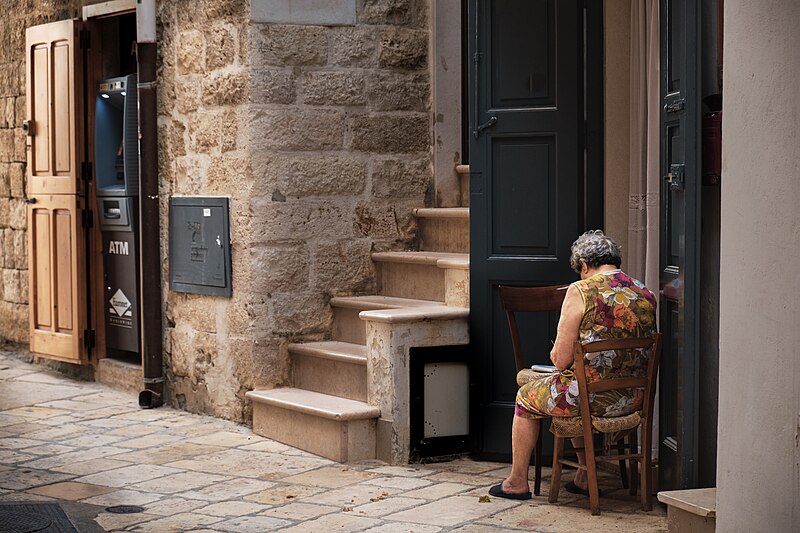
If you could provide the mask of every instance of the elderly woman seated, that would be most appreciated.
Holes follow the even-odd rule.
[[[550,357],[557,371],[539,376],[519,388],[512,428],[512,467],[510,475],[501,483],[489,489],[491,495],[513,499],[529,499],[528,468],[531,454],[540,430],[540,419],[547,417],[580,417],[577,383],[572,372],[574,342],[579,339],[582,343],[619,338],[652,336],[656,331],[655,318],[656,298],[644,285],[621,271],[620,247],[600,230],[585,232],[572,244],[570,265],[582,278],[569,286],[562,306],[556,339]],[[647,354],[633,350],[625,353],[605,352],[587,355],[587,380],[594,381],[612,377],[642,376],[646,374]],[[591,398],[592,415],[605,417],[624,416],[642,408],[643,395],[640,389],[598,393]],[[585,470],[579,470],[574,480],[564,487],[570,492],[588,495]],[[572,439],[576,448],[583,447],[582,439]],[[579,453],[579,462],[584,465],[584,455]]]

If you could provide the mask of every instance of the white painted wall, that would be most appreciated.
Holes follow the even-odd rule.
[[[795,0],[752,1],[748,0],[725,0],[723,152],[720,291],[720,371],[717,491],[717,532],[799,531],[800,527],[800,351],[800,125],[800,4]]]

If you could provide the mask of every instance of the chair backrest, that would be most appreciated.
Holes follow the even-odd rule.
[[[563,285],[534,287],[517,287],[500,285],[498,288],[502,305],[508,320],[517,373],[523,368],[522,350],[515,312],[544,312],[560,310],[568,287]]]
[[[644,388],[644,403],[642,411],[648,422],[652,420],[652,411],[656,387],[656,380],[660,362],[661,348],[661,334],[657,333],[651,337],[641,337],[598,341],[584,344],[576,340],[574,347],[575,352],[574,365],[575,374],[578,384],[582,415],[589,412],[589,393],[603,392],[613,390],[640,388]],[[586,379],[585,360],[586,354],[607,351],[629,349],[645,349],[649,350],[646,377],[631,377],[609,378],[587,383]]]

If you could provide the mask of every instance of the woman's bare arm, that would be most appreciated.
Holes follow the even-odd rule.
[[[574,357],[574,343],[579,337],[579,330],[584,310],[584,304],[582,296],[578,288],[574,285],[570,285],[565,296],[557,329],[557,336],[549,358],[559,370],[566,370],[572,365]]]

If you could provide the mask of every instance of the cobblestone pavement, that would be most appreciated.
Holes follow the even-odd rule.
[[[253,434],[250,429],[230,422],[167,408],[141,410],[132,396],[95,383],[76,381],[23,361],[0,347],[0,504],[15,502],[58,502],[81,532],[105,531],[308,532],[433,533],[443,531],[485,533],[508,531],[597,531],[646,532],[666,530],[665,511],[657,505],[653,512],[642,512],[636,499],[621,489],[618,478],[603,477],[602,516],[591,517],[587,498],[571,495],[562,490],[559,504],[547,504],[548,487],[546,478],[541,495],[525,503],[481,496],[508,472],[508,465],[463,459],[427,465],[391,466],[376,462],[342,465]],[[118,505],[142,506],[143,512],[132,514],[112,514],[105,508]]]

